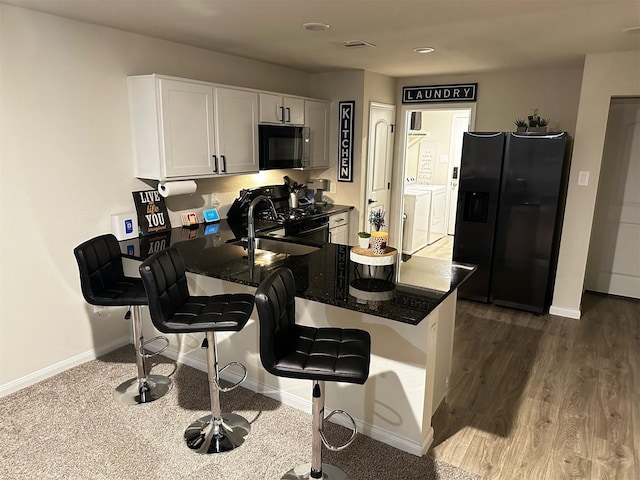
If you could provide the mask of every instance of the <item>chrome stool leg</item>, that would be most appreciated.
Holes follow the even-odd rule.
[[[217,349],[215,338],[215,332],[209,330],[206,334],[208,378],[210,394],[211,414],[200,418],[192,423],[185,432],[184,437],[188,447],[198,453],[206,454],[227,452],[241,446],[244,442],[246,436],[250,433],[251,427],[248,421],[242,416],[231,413],[221,413],[219,391],[229,391],[237,387],[246,377],[246,367],[233,361],[233,364],[241,366],[245,371],[243,378],[235,384],[227,388],[221,388],[219,384],[219,372],[231,364],[218,370]]]
[[[147,374],[145,358],[160,353],[166,349],[166,345],[161,351],[151,354],[147,354],[145,348],[145,343],[142,332],[141,323],[141,314],[139,305],[132,306],[132,315],[133,333],[135,344],[136,361],[137,369],[137,377],[129,379],[124,382],[117,387],[114,392],[114,398],[120,403],[126,405],[136,405],[145,403],[149,403],[162,397],[171,389],[171,381],[168,377],[160,375],[151,375]]]
[[[339,447],[333,447],[328,444],[323,434],[324,408],[324,396],[325,381],[314,381],[313,390],[312,415],[312,462],[300,465],[285,473],[281,480],[310,480],[314,479],[335,480],[348,480],[347,473],[332,465],[322,463],[322,446],[323,444],[332,450],[337,451],[347,447],[352,442],[356,435],[355,424],[351,418],[354,426],[353,433],[347,443]],[[346,414],[346,412],[336,410],[335,413],[341,413]],[[333,411],[327,418],[333,417]]]

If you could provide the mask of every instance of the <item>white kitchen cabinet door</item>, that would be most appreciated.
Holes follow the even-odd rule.
[[[220,173],[225,174],[251,173],[258,172],[259,166],[257,129],[258,119],[258,94],[255,92],[238,89],[215,87],[216,109],[217,143],[216,153]]]
[[[211,175],[214,169],[213,152],[215,143],[213,90],[210,86],[194,83],[164,79],[160,79],[159,84],[161,101],[160,105],[162,130],[162,143],[164,163],[164,178],[189,176]]]
[[[349,212],[344,212],[329,216],[329,239],[330,243],[348,245],[350,244],[349,239]]]
[[[212,85],[200,82],[160,77],[156,74],[128,77],[130,118],[134,165],[134,175],[139,178],[162,180],[176,178],[194,178],[214,176],[215,165],[213,156],[216,142],[214,123],[214,101]]]
[[[301,126],[305,124],[305,119],[304,100],[300,98],[290,97],[283,97],[283,101],[285,117],[284,122],[288,124]]]
[[[309,167],[329,167],[328,139],[329,129],[329,102],[305,100],[304,105],[304,110],[305,126],[309,128],[310,150],[309,148]]]
[[[330,229],[330,243],[337,244],[346,245],[350,245],[349,238],[349,226],[347,225],[342,226]]]
[[[294,125],[304,125],[304,99],[293,97],[285,97],[277,94],[261,93],[259,94],[260,109],[259,118],[261,123],[285,124]]]

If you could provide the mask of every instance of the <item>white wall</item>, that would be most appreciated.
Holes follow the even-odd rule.
[[[2,219],[0,237],[0,392],[16,386],[27,376],[51,373],[119,344],[128,343],[129,324],[122,319],[125,310],[110,311],[107,317],[97,317],[81,297],[78,271],[72,251],[77,244],[93,236],[110,231],[110,214],[133,209],[131,192],[149,186],[133,177],[128,114],[126,75],[153,72],[308,96],[310,75],[297,71],[8,6],[0,4],[0,210]],[[239,187],[266,181],[282,182],[281,172],[277,175],[235,177],[232,181],[209,180],[198,188],[237,193]]]
[[[570,135],[574,136],[582,75],[582,67],[568,67],[564,68],[491,72],[462,75],[425,76],[399,79],[396,100],[400,106],[402,98],[402,86],[434,85],[456,83],[478,83],[475,124],[475,131],[514,131],[516,127],[513,123],[516,118],[526,118],[533,108],[539,108],[541,116],[550,118],[550,129],[567,131]]]
[[[640,51],[631,51],[620,53],[596,54],[586,56],[574,142],[568,193],[560,248],[554,295],[552,304],[551,313],[579,318],[590,238],[603,153],[607,122],[611,98],[618,96],[640,96]],[[578,186],[577,181],[580,170],[590,172],[589,186]]]
[[[393,104],[395,93],[395,79],[379,74],[357,70],[352,70],[312,75],[311,84],[311,95],[332,100],[331,111],[331,119],[337,119],[339,101],[355,100],[354,138],[363,140],[354,142],[354,159],[353,182],[337,182],[338,134],[337,123],[332,123],[332,128],[330,134],[330,162],[334,166],[321,174],[313,173],[314,177],[327,178],[337,183],[337,192],[328,196],[336,203],[356,206],[350,217],[350,231],[352,240],[355,244],[355,232],[362,230],[365,221],[363,203],[366,186],[366,169],[370,102]]]

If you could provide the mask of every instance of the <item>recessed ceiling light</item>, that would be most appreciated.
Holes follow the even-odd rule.
[[[418,47],[413,49],[413,51],[417,53],[424,54],[433,52],[435,49],[431,47]]]
[[[303,24],[303,28],[310,31],[323,31],[328,29],[329,25],[327,24],[315,22],[309,22],[311,23],[307,23]]]

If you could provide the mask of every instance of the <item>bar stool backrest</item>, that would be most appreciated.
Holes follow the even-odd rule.
[[[184,262],[180,253],[176,248],[171,247],[165,250],[160,251],[145,260],[141,265],[139,271],[148,296],[150,313],[153,324],[160,331],[164,333],[175,333],[175,328],[169,325],[171,317],[190,299]]]
[[[270,373],[277,374],[274,367],[278,359],[282,357],[296,345],[291,340],[295,323],[295,283],[292,271],[284,266],[277,269],[266,279],[261,283],[256,292],[256,306],[258,311],[260,327],[260,355],[263,366]]]
[[[104,234],[86,241],[76,247],[74,251],[80,274],[81,290],[86,301],[91,305],[111,306],[145,305],[147,301],[145,292],[139,279],[126,277],[123,270],[123,265],[118,241],[113,234]]]

